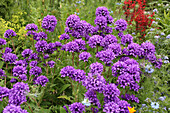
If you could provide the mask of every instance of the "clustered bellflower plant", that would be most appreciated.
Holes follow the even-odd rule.
[[[154,68],[161,68],[162,64],[162,60],[157,57],[155,46],[150,42],[143,42],[142,44],[138,44],[133,41],[133,37],[129,34],[122,34],[127,28],[128,24],[124,19],[120,19],[115,22],[106,7],[98,7],[95,14],[96,18],[94,21],[94,26],[85,21],[80,19],[77,15],[73,14],[68,17],[65,23],[66,25],[65,32],[59,36],[59,39],[50,40],[49,34],[55,31],[55,28],[57,24],[56,16],[50,15],[45,16],[41,23],[41,28],[38,28],[34,23],[27,25],[25,29],[27,32],[26,38],[32,39],[32,44],[30,48],[23,48],[22,52],[13,54],[17,51],[13,47],[14,51],[9,47],[6,46],[6,40],[0,38],[0,44],[4,46],[1,51],[1,55],[3,64],[2,69],[0,69],[0,77],[4,83],[0,88],[0,101],[7,103],[3,107],[3,113],[19,113],[38,112],[43,112],[42,104],[47,103],[50,105],[46,107],[49,112],[53,112],[60,109],[64,112],[78,113],[89,112],[95,113],[99,112],[112,113],[132,113],[136,111],[134,108],[135,103],[141,102],[137,95],[141,87],[142,82],[142,70],[145,69],[148,74],[152,74],[150,67],[154,70]],[[7,30],[4,35],[5,38],[12,38],[18,35],[12,30]],[[149,67],[144,65],[141,66],[141,61],[145,61],[153,64]],[[114,30],[119,34],[113,34]],[[109,25],[114,25],[114,29]],[[50,98],[56,98],[57,102],[53,99]],[[157,109],[159,105],[153,108]],[[53,106],[50,108],[51,102]],[[59,109],[56,107],[60,105]]]

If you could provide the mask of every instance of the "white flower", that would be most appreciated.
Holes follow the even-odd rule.
[[[83,98],[85,99],[81,102],[86,106],[90,106],[91,105],[90,101],[86,98]]]

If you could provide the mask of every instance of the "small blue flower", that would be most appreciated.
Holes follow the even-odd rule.
[[[168,56],[164,56],[164,59],[168,60],[169,59]]]
[[[123,3],[116,3],[116,5],[121,5]]]
[[[165,38],[169,38],[168,39],[170,38],[170,34]]]
[[[86,106],[90,106],[91,105],[90,101],[86,98],[83,98],[85,99],[81,102]]]
[[[148,102],[152,102],[150,98],[146,98],[146,100],[144,101]]]
[[[166,34],[163,32],[160,34],[163,36]]]
[[[160,18],[156,18],[156,20],[162,20]]]
[[[169,63],[169,61],[167,60],[165,60],[164,63]]]
[[[152,69],[151,67],[148,71],[148,73],[153,73],[154,71],[153,67]]]
[[[111,13],[113,13],[112,9],[110,12]]]
[[[158,13],[158,10],[156,9],[154,9],[153,12]]]
[[[155,109],[158,109],[159,107],[159,103],[157,102],[151,102],[151,107]]]
[[[159,36],[154,36],[154,38],[156,38],[157,39],[161,37]]]
[[[153,21],[152,24],[158,24],[158,22]]]
[[[82,2],[80,1],[75,2],[79,4]]]
[[[147,107],[146,104],[142,104],[142,107]]]
[[[156,29],[152,28],[151,27],[150,31],[154,31]]]
[[[164,97],[159,97],[159,100],[164,101],[166,98],[166,96],[162,96]]]
[[[131,34],[136,35],[136,33],[134,32]]]

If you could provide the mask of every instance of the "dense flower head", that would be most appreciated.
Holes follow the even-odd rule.
[[[74,41],[78,44],[79,48],[79,50],[86,50],[85,44],[86,45],[85,41],[81,39],[75,39]]]
[[[30,67],[34,67],[37,66],[38,62],[36,61],[32,61],[29,63]]]
[[[111,64],[113,59],[115,59],[115,55],[112,51],[111,49],[109,49],[101,51],[96,54],[96,58],[100,58],[98,59],[102,61],[107,65],[110,65]]]
[[[85,62],[88,61],[89,57],[92,57],[90,53],[88,52],[83,52],[81,53],[80,53],[79,57],[79,61],[82,60]]]
[[[115,23],[112,21],[114,21],[113,17],[111,15],[107,15],[106,17],[107,19],[107,23],[110,24]]]
[[[29,57],[33,52],[33,50],[29,49],[25,49],[22,53],[22,55],[25,59],[25,57]]]
[[[16,105],[11,104],[7,106],[6,106],[3,111],[3,113],[28,113],[27,110],[22,110],[20,106],[16,106]]]
[[[34,59],[34,60],[38,59],[38,54],[36,53],[32,53],[29,57],[29,59]]]
[[[103,37],[99,35],[94,35],[91,37],[90,38],[87,43],[88,43],[91,48],[96,48],[96,46],[101,44]]]
[[[125,54],[129,56],[135,56],[133,57],[142,56],[144,55],[144,51],[142,47],[141,49],[141,46],[139,44],[135,43],[132,43],[128,45],[127,49],[125,48],[126,49],[126,53]]]
[[[123,32],[119,32],[118,35],[121,39],[124,35]]]
[[[33,36],[33,39],[36,39],[38,35],[39,34],[34,31],[28,31],[26,35],[29,36]]]
[[[117,40],[115,36],[113,35],[109,35],[111,34],[107,35],[103,38],[101,42],[101,46],[105,48],[105,49],[108,48],[108,45],[113,43],[117,43]]]
[[[107,8],[105,7],[98,7],[96,10],[96,16],[105,16],[105,17],[109,15],[109,12]]]
[[[5,71],[1,69],[0,70],[0,77],[5,76]]]
[[[79,83],[86,78],[86,72],[85,74],[84,70],[77,69],[76,68],[73,76],[72,78],[71,76],[72,80],[78,81]]]
[[[54,68],[55,62],[53,61],[48,61],[48,66],[49,64],[50,68]]]
[[[39,40],[41,41],[37,41],[35,45],[36,51],[39,52],[45,52],[43,51],[47,50],[47,45],[48,45],[46,41],[42,40],[43,41]]]
[[[16,82],[18,83],[14,84],[12,89],[10,89],[9,94],[9,103],[12,104],[19,106],[18,105],[22,104],[22,103],[27,101],[26,98],[27,92],[31,92],[29,91],[29,87],[28,84],[21,82]]]
[[[107,25],[107,19],[103,16],[97,16],[95,20],[95,24],[101,28],[105,28]]]
[[[5,40],[1,38],[0,39],[0,46],[5,45],[6,45],[6,40]]]
[[[79,24],[80,20],[80,19],[77,15],[73,14],[69,16],[66,21],[66,26],[69,28],[75,28],[78,22]]]
[[[18,60],[18,58],[15,54],[11,53],[5,53],[7,54],[3,54],[2,58],[3,58],[5,62],[10,62],[11,64],[15,62],[17,58]]]
[[[44,59],[48,59],[49,57],[48,53],[47,55],[46,53],[43,57]]]
[[[10,38],[16,36],[16,33],[11,29],[9,29],[5,31],[4,36],[6,38]]]
[[[84,110],[85,112],[85,105],[83,105],[83,104],[79,102],[76,102],[74,103],[70,105],[69,104],[69,109],[71,112],[72,113],[83,113]]]
[[[65,33],[61,35],[59,39],[62,40],[66,40],[70,39],[70,36],[67,34]]]
[[[26,81],[27,79],[27,75],[26,77],[27,72],[26,67],[20,66],[14,66],[13,71],[13,76],[16,77],[20,78],[22,80]]]
[[[103,94],[105,98],[104,99],[105,103],[112,102],[112,101],[116,102],[120,101],[119,100],[118,96],[120,95],[120,91],[119,90],[115,84],[111,83],[112,84],[108,84],[103,87],[105,87],[103,93]]]
[[[42,71],[41,67],[35,66],[36,67],[32,67],[29,72],[30,75],[34,75],[37,76],[41,74],[42,72]]]
[[[122,19],[118,20],[113,24],[116,25],[115,30],[120,31],[121,32],[126,30],[127,29],[127,25],[128,25],[126,21]]]
[[[41,85],[43,87],[47,85],[45,84],[49,81],[47,77],[42,75],[40,76],[38,76],[35,81],[35,84]]]
[[[74,75],[75,71],[74,67],[70,66],[65,66],[67,67],[62,68],[60,72],[61,76],[61,77],[65,77],[68,76],[72,78]]]
[[[159,68],[160,69],[162,65],[162,59],[160,58],[158,59],[154,62],[155,68]]]
[[[120,109],[120,113],[129,113],[128,107],[130,107],[130,105],[127,101],[123,100],[120,101],[116,104],[118,104]]]
[[[33,22],[32,24],[27,24],[25,30],[38,31],[38,29],[37,24],[36,26]]]
[[[40,41],[38,40],[43,40],[43,39],[47,40],[47,38],[48,38],[46,33],[44,32],[39,32],[39,34],[38,32],[35,40]]]
[[[7,97],[9,94],[9,89],[5,87],[1,87],[0,85],[0,101],[2,101],[2,98]]]
[[[101,105],[99,99],[97,98],[97,94],[95,92],[95,90],[94,92],[91,88],[89,91],[88,89],[86,93],[85,94],[85,98],[89,98],[88,99],[90,102],[91,103],[96,106],[98,106],[98,108],[101,108]]]
[[[118,56],[122,54],[121,47],[121,45],[116,43],[111,43],[113,44],[108,45],[108,49],[112,50],[116,57],[117,56]]]
[[[108,26],[107,25],[105,29],[102,29],[102,32],[107,34],[111,34],[113,32],[113,28]],[[104,35],[103,34],[103,36],[104,36]]]
[[[45,52],[46,53],[51,54],[56,50],[55,45],[55,43],[51,43],[47,44],[46,48],[47,48]]]
[[[6,47],[5,50],[4,54],[9,53],[13,52],[12,51],[12,49],[8,47]]]
[[[147,56],[149,54],[153,54],[151,53],[155,54],[155,50],[156,52],[155,47],[151,42],[143,42],[141,45],[141,46],[144,50],[144,56]]]
[[[42,29],[43,28],[50,32],[53,32],[56,26],[57,22],[57,20],[55,16],[51,15],[46,15],[48,16],[44,17],[41,25],[42,25]]]
[[[90,68],[90,73],[94,74],[92,75],[101,74],[103,71],[103,65],[101,63],[95,62],[97,63],[92,63],[89,68]]]
[[[54,48],[61,47],[62,47],[62,43],[57,41],[53,44],[55,44]]]
[[[121,85],[119,86],[124,88],[129,85],[130,85],[131,81],[134,81],[133,76],[127,73],[125,73],[123,74],[119,76],[118,75],[117,83]]]
[[[106,103],[103,107],[104,107],[103,112],[110,113],[120,113],[120,110],[119,105],[114,102],[108,102],[110,103]]]
[[[119,62],[114,63],[111,70],[112,70],[112,75],[116,77],[118,76],[116,75],[122,74],[126,72],[127,64],[121,61],[117,61]]]
[[[16,61],[13,63],[17,66],[21,66],[25,67],[29,64],[24,60],[18,60],[20,61]]]
[[[87,90],[91,89],[95,91],[99,91],[97,92],[102,93],[104,89],[104,87],[106,83],[105,79],[104,78],[104,77],[99,74],[98,74],[94,76],[94,75],[90,73],[89,72],[87,77],[86,75],[86,78],[82,81],[82,85],[85,87],[86,87]]]
[[[127,35],[123,35],[121,38],[121,45],[122,43],[125,47],[125,44],[129,44],[133,43],[133,37],[129,34],[125,34]]]
[[[79,49],[79,45],[74,41],[70,41],[72,42],[68,42],[65,47],[65,51],[74,52],[78,52],[80,48]]]

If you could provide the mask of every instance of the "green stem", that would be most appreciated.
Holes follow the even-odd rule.
[[[43,92],[38,103],[38,105],[40,105],[42,101],[42,99],[45,93],[45,88],[43,88]]]
[[[74,68],[74,52],[72,52],[72,65]]]
[[[25,102],[24,102],[28,107],[31,111],[33,113],[33,111],[29,105]]]
[[[13,39],[11,38],[13,48],[15,52],[16,55],[16,49],[15,48]]]

